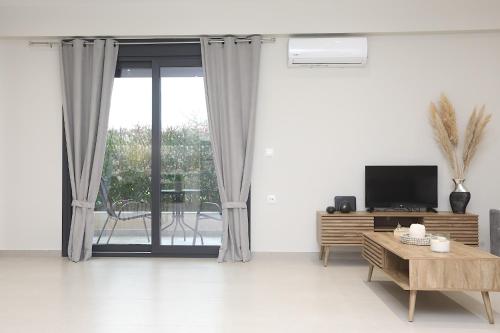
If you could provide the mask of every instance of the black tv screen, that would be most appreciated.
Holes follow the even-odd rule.
[[[437,192],[437,166],[365,166],[365,204],[367,208],[436,208],[438,205]]]

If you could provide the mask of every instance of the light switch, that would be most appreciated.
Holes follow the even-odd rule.
[[[274,149],[272,148],[266,148],[265,151],[265,156],[268,157],[272,157],[274,154]]]
[[[271,204],[277,203],[276,202],[276,196],[274,194],[271,194],[267,195],[267,202]]]

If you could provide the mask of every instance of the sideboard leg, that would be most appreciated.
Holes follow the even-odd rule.
[[[324,248],[326,247],[322,246],[321,245],[320,252],[320,260],[322,260],[324,256]]]
[[[490,324],[494,324],[494,318],[492,308],[488,291],[483,291],[481,292],[488,319]]]
[[[417,291],[415,290],[410,290],[409,307],[408,316],[408,320],[409,322],[413,322],[415,307]]]
[[[367,281],[370,282],[371,282],[372,278],[373,271],[374,267],[372,264],[369,264],[369,267]]]
[[[330,250],[329,246],[325,246],[324,249],[323,259],[323,263],[324,267],[327,267],[328,263],[328,259]]]

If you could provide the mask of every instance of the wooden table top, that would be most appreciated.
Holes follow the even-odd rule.
[[[395,238],[391,232],[365,232],[364,235],[389,251],[401,258],[406,260],[419,259],[454,260],[452,259],[483,259],[500,260],[500,258],[487,252],[474,247],[468,246],[458,242],[450,241],[450,253],[440,253],[432,252],[429,246],[405,245]]]
[[[425,212],[403,211],[373,211],[375,212],[359,211],[346,213],[342,213],[337,211],[331,214],[330,214],[325,211],[317,211],[321,215],[336,217],[342,216],[349,217],[439,217],[462,217],[460,218],[469,217],[477,217],[477,214],[470,213],[460,214],[456,214],[449,211],[441,211],[436,213],[432,212]]]

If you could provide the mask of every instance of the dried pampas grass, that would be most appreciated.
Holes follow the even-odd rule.
[[[440,110],[439,114],[446,130],[449,138],[452,145],[456,147],[458,144],[458,132],[456,118],[455,110],[452,104],[444,94],[441,94],[440,103]]]
[[[455,151],[455,147],[452,142],[449,136],[449,133],[434,103],[431,102],[429,110],[430,112],[430,119],[432,127],[433,127],[436,141],[438,142],[440,146],[442,151],[447,159],[455,175],[459,175],[459,171],[457,167],[457,161]]]
[[[459,142],[459,138],[457,126],[455,109],[447,97],[443,93],[440,98],[439,111],[434,103],[431,103],[429,109],[430,117],[430,121],[434,131],[435,138],[449,163],[455,178],[464,178],[473,157],[484,135],[485,129],[491,119],[491,115],[485,115],[485,109],[484,104],[479,111],[475,108],[469,119],[466,129],[464,140],[462,159],[460,161],[457,156],[457,149]]]
[[[477,113],[476,107],[470,117],[466,128],[465,139],[463,150],[463,163],[464,173],[468,170],[472,159],[476,152],[478,146],[482,139],[483,138],[486,126],[491,120],[491,114],[485,116],[485,106],[483,105]]]

